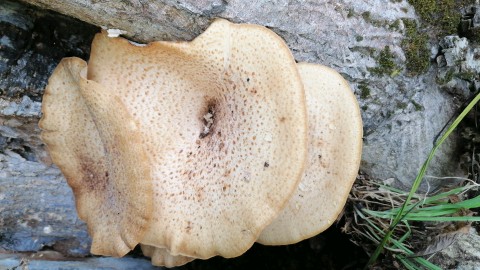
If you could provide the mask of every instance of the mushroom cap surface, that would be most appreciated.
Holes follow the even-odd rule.
[[[144,46],[136,46],[121,38],[109,38],[104,34],[98,34],[94,39],[88,67],[88,78],[117,95],[139,124],[141,131],[141,141],[152,164],[153,190],[153,214],[149,228],[140,243],[167,248],[173,256],[181,255],[206,259],[214,256],[235,257],[246,251],[254,242],[262,230],[274,219],[293,193],[301,177],[306,158],[307,126],[306,108],[303,87],[294,59],[283,40],[271,31],[263,27],[252,25],[236,25],[223,20],[216,20],[205,32],[191,42],[154,42]]]
[[[299,63],[298,68],[304,84],[307,106],[308,122],[308,155],[304,175],[295,192],[287,205],[280,214],[261,234],[257,242],[268,245],[282,245],[295,243],[318,234],[328,228],[336,219],[341,212],[348,197],[349,192],[358,173],[361,157],[363,129],[359,106],[349,84],[333,69],[319,65],[303,63]]]
[[[152,265],[157,266],[164,266],[170,268],[184,265],[196,259],[196,258],[181,255],[175,256],[171,255],[166,248],[157,247],[141,244],[141,248],[144,255],[151,258]]]
[[[150,169],[146,162],[147,158],[141,144],[138,126],[120,100],[98,85],[85,79],[86,62],[78,58],[65,58],[58,65],[51,76],[43,98],[42,108],[43,116],[39,124],[42,130],[42,139],[46,144],[52,159],[65,176],[74,193],[79,217],[87,223],[89,232],[93,240],[91,249],[92,253],[113,256],[122,256],[135,247],[144,235],[151,215],[152,207],[152,188],[150,176]]]

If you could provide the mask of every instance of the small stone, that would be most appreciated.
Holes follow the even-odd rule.
[[[476,229],[471,228],[469,233],[458,236],[455,242],[454,242],[449,246],[434,255],[433,262],[438,265],[442,269],[456,269],[460,270],[473,269],[480,269],[480,249],[478,248],[480,245],[480,237],[475,230]]]
[[[466,56],[469,44],[467,38],[461,38],[457,36],[447,36],[440,42],[440,46],[444,55],[446,62],[447,66],[455,66],[460,62],[465,60],[465,56]]]

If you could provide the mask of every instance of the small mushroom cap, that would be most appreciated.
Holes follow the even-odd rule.
[[[46,144],[53,161],[61,170],[65,176],[75,195],[78,215],[87,223],[89,232],[93,239],[91,253],[114,256],[122,256],[135,247],[144,235],[152,210],[152,191],[149,167],[146,163],[147,158],[141,145],[137,124],[130,115],[121,101],[93,82],[86,80],[81,74],[87,66],[84,60],[76,58],[65,58],[60,63],[51,76],[43,98],[42,108],[43,116],[39,124],[42,130],[42,139]]]
[[[121,38],[109,38],[103,33],[95,36],[88,68],[88,78],[115,92],[142,127],[142,140],[152,163],[154,201],[154,209],[150,228],[142,240],[143,244],[167,248],[173,256],[181,255],[206,259],[214,256],[235,257],[246,251],[254,242],[260,233],[278,214],[294,191],[301,177],[306,158],[307,124],[303,86],[294,59],[282,39],[266,28],[252,25],[236,25],[223,20],[216,20],[204,33],[191,42],[156,42],[143,46],[136,46]]]
[[[327,229],[336,219],[341,212],[348,197],[349,192],[357,175],[361,158],[363,128],[359,107],[355,97],[348,83],[334,70],[324,66],[304,63],[299,63],[298,68],[304,84],[307,104],[307,109],[309,124],[308,151],[308,159],[303,177],[296,191],[283,211],[261,234],[257,242],[268,245],[282,245],[294,243],[313,236]]]
[[[141,248],[144,255],[151,258],[152,265],[157,266],[164,266],[170,268],[184,265],[196,259],[196,258],[184,256],[180,255],[176,256],[171,255],[166,248],[157,247],[141,244]]]

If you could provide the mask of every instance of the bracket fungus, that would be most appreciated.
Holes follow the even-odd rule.
[[[260,235],[256,242],[266,245],[283,245],[292,244],[316,235],[327,229],[339,216],[347,199],[349,192],[358,172],[362,146],[362,124],[360,112],[357,102],[347,82],[335,71],[325,66],[305,63],[299,63],[298,67],[304,86],[307,108],[308,120],[308,157],[302,179],[287,205],[272,223],[265,228]],[[192,257],[173,256],[164,248],[158,248],[141,245],[145,255],[152,258],[153,265],[172,267],[182,265],[196,259]]]
[[[75,194],[78,216],[87,222],[90,235],[93,239],[91,250],[94,254],[122,256],[132,249],[142,237],[149,222],[152,210],[152,186],[146,152],[142,145],[138,124],[129,114],[124,105],[119,99],[107,94],[101,86],[85,79],[83,75],[86,65],[82,59],[68,58],[62,60],[51,76],[43,98],[43,116],[39,124],[42,129],[42,139],[48,147],[52,160],[62,171]],[[90,116],[95,112],[95,117]]]
[[[163,248],[152,246],[141,244],[141,248],[142,252],[146,257],[150,257],[153,265],[157,266],[174,267],[183,265],[192,261],[197,258],[179,255],[175,256],[170,254],[170,252],[165,248]]]
[[[333,70],[316,65],[296,63],[284,41],[272,31],[258,25],[236,24],[218,18],[201,36],[189,42],[153,42],[145,46],[136,46],[122,38],[109,38],[106,32],[98,33],[94,39],[88,64],[77,57],[62,60],[52,75],[45,91],[40,124],[43,139],[55,164],[61,169],[74,193],[79,217],[86,222],[92,239],[92,254],[122,256],[139,244],[155,265],[177,266],[198,258],[207,259],[214,256],[233,257],[241,255],[256,241],[271,245],[292,243],[317,234],[330,225],[342,208],[357,172],[360,160],[362,128],[358,105],[347,83]]]
[[[349,192],[358,173],[361,157],[363,129],[359,107],[355,97],[348,84],[339,73],[325,66],[303,63],[299,63],[298,67],[304,86],[306,98],[308,119],[308,156],[303,176],[296,191],[290,199],[287,205],[273,222],[263,230],[257,242],[267,245],[283,245],[295,243],[318,234],[328,228],[339,216],[346,202]]]

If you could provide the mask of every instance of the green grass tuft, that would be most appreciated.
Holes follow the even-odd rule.
[[[453,122],[444,133],[436,142],[422,166],[409,192],[403,191],[390,186],[363,179],[361,183],[353,187],[351,194],[353,205],[354,221],[360,228],[344,229],[371,241],[376,247],[370,258],[366,268],[373,265],[381,254],[387,251],[407,269],[427,269],[434,270],[441,269],[421,256],[429,255],[427,251],[436,247],[427,247],[424,252],[412,252],[412,235],[426,231],[415,227],[418,222],[425,222],[465,224],[465,228],[471,222],[480,221],[480,217],[471,215],[470,209],[480,208],[480,196],[463,200],[452,200],[452,198],[461,198],[463,194],[472,189],[478,189],[479,185],[471,181],[465,185],[441,192],[437,194],[423,195],[416,193],[425,176],[426,171],[437,150],[478,102],[480,98],[480,93],[474,98]]]

